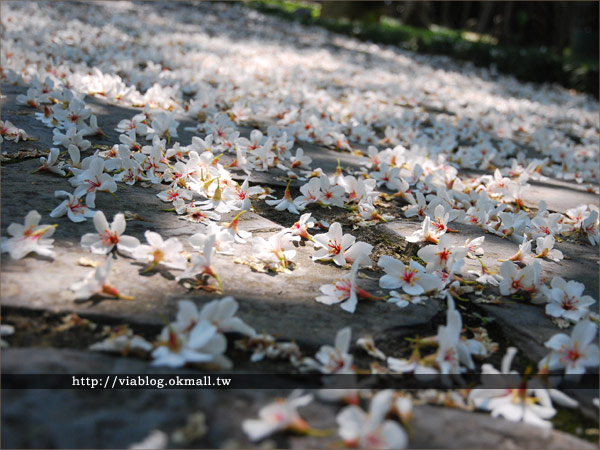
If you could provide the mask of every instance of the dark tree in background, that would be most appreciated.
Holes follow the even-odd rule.
[[[404,24],[421,27],[427,27],[435,23],[449,28],[466,30],[494,36],[500,43],[521,46],[544,46],[561,51],[569,46],[574,56],[598,57],[599,2],[543,1],[401,1],[395,2],[372,1],[340,2],[322,1],[322,17],[327,18],[345,17],[351,20],[376,21],[383,15],[397,18]]]

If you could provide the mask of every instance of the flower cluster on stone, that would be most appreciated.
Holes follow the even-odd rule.
[[[512,361],[517,352],[516,348],[510,346],[502,360],[500,372],[489,364],[482,365],[483,384],[472,390],[469,394],[469,399],[476,408],[491,411],[492,417],[502,417],[511,421],[521,421],[547,428],[551,428],[552,424],[548,419],[552,418],[558,411],[552,406],[552,399],[563,406],[573,408],[579,403],[557,390],[545,387],[535,380],[524,382],[521,375],[510,369]]]
[[[192,300],[180,300],[175,320],[167,324],[153,343],[136,334],[127,327],[119,327],[108,330],[108,338],[89,347],[91,350],[117,352],[125,355],[136,350],[148,354],[153,358],[152,365],[175,368],[190,364],[200,364],[206,367],[215,367],[226,370],[233,367],[232,362],[224,354],[227,348],[226,333],[235,333],[253,337],[257,332],[236,315],[239,305],[233,297],[230,296],[215,300],[205,303],[200,310]],[[109,271],[113,265],[109,263],[101,268],[104,272]]]

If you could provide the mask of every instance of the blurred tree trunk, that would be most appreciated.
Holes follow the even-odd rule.
[[[450,12],[451,3],[449,1],[445,1],[442,3],[441,18],[441,22],[444,27],[451,27]]]
[[[482,7],[479,14],[475,31],[478,33],[482,33],[486,30],[493,13],[494,6],[494,2],[488,1],[482,3]]]
[[[407,1],[405,4],[405,9],[401,18],[402,22],[406,24],[421,27],[428,27],[431,22],[429,16],[431,5],[431,1]]]
[[[598,2],[577,2],[579,3],[569,5],[570,20],[568,22],[568,27],[563,35],[561,35],[561,43],[563,47],[570,46],[572,56],[580,57],[597,58],[599,50],[598,23],[598,19],[599,9]]]
[[[416,5],[416,1],[406,1],[404,10],[402,13],[401,18],[402,23],[408,23],[412,15]]]
[[[469,18],[472,6],[472,2],[471,1],[467,1],[461,4],[461,13],[458,26],[460,28],[465,28],[465,24]]]
[[[502,22],[502,29],[500,37],[502,41],[509,42],[512,40],[512,31],[511,33],[512,27],[511,27],[513,8],[514,4],[512,0],[505,3],[504,12]]]
[[[558,1],[552,3],[552,23],[553,27],[550,44],[553,44],[562,49],[568,45],[570,31],[572,24],[571,13],[573,9],[578,7],[577,2],[572,2]]]
[[[351,20],[360,20],[372,22],[378,22],[385,5],[383,1],[323,1],[321,4],[321,12],[320,16],[324,18],[334,18],[345,17]]]

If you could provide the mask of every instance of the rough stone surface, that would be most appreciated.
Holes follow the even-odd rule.
[[[286,396],[290,391],[256,390],[133,390],[19,390],[5,389],[2,393],[3,446],[7,448],[107,448],[126,447],[145,438],[155,429],[170,434],[185,423],[188,416],[198,412],[205,413],[208,433],[192,445],[216,449],[228,439],[233,439],[239,448],[259,448],[260,444],[250,442],[241,431],[241,424],[247,417],[255,417],[259,409],[277,396]],[[544,448],[553,449],[570,448],[591,449],[596,447],[571,435],[559,432],[493,418],[486,414],[474,414],[454,409],[428,406],[418,406],[414,408],[412,426],[414,435],[409,448],[468,448],[529,449]],[[15,349],[3,350],[2,359],[3,370],[12,373],[49,373],[116,374],[161,373],[158,369],[149,369],[145,363],[131,359],[71,350],[45,349],[43,353],[35,349]],[[332,435],[323,438],[301,437],[285,433],[274,434],[271,439],[278,448],[324,448],[334,444],[338,440],[335,416],[341,407],[335,404],[316,401],[298,411],[314,428],[332,430]],[[190,370],[178,369],[172,373],[193,374]],[[22,416],[27,415],[30,419],[23,425]],[[469,423],[468,429],[456,425]]]
[[[78,236],[95,231],[92,221],[81,224],[72,223],[65,217],[53,219],[46,216],[61,201],[54,198],[54,190],[71,190],[68,180],[48,174],[29,174],[40,166],[37,159],[2,166],[3,215],[2,222],[3,235],[12,218],[24,217],[29,210],[35,209],[43,215],[43,223],[59,223],[54,236],[57,256],[51,265],[44,258],[32,257],[13,262],[7,254],[2,255],[2,297],[4,305],[23,306],[60,312],[110,316],[125,320],[159,324],[163,317],[173,317],[180,298],[196,298],[202,303],[216,296],[200,292],[190,292],[173,278],[178,272],[164,270],[141,274],[144,267],[119,256],[114,265],[113,278],[115,286],[126,294],[135,296],[136,301],[106,300],[76,303],[69,286],[84,277],[92,268],[76,265],[82,256],[101,261],[101,256],[91,254],[80,247]],[[347,273],[330,263],[312,263],[313,243],[298,246],[294,269],[290,272],[276,275],[253,272],[247,265],[232,264],[233,256],[217,255],[214,260],[215,271],[220,274],[226,288],[223,295],[233,295],[240,303],[240,316],[257,329],[313,346],[330,341],[337,330],[351,323],[356,335],[372,332],[384,335],[387,329],[428,323],[442,308],[439,302],[433,301],[424,306],[409,307],[399,316],[396,306],[378,302],[360,302],[356,315],[351,315],[334,306],[328,307],[314,302],[320,287]],[[176,237],[185,242],[189,236],[204,229],[203,225],[177,219],[175,213],[160,211],[169,205],[160,201],[155,194],[163,190],[163,186],[144,187],[137,185],[124,187],[120,185],[116,197],[101,192],[96,199],[97,209],[103,211],[109,221],[119,212],[129,211],[145,220],[128,220],[126,233],[144,241],[143,233],[147,230],[155,231],[166,237]],[[358,168],[359,157],[303,143],[303,147],[315,160],[313,165],[331,173],[336,169],[338,157],[344,160],[343,165]],[[246,213],[240,217],[240,228],[267,237],[282,226],[254,213]],[[105,110],[116,111],[106,128],[113,129],[121,118],[131,117],[133,111],[104,104],[101,100],[93,99],[98,114]],[[272,173],[253,173],[251,180],[276,186],[285,185]],[[50,128],[33,128],[38,123],[32,116],[17,116],[26,117],[32,134],[38,133],[44,139],[51,139],[51,135],[42,134]],[[4,103],[11,105],[14,97],[25,89],[9,86]],[[360,284],[366,289],[383,295],[376,282],[365,278]],[[239,255],[248,258],[252,254],[249,246],[236,245]],[[9,119],[17,120],[12,106],[2,112]],[[43,140],[23,143],[26,149],[30,144],[41,150]],[[191,137],[184,134],[181,138],[182,145],[191,141]],[[222,221],[230,220],[235,213],[222,215]],[[119,141],[116,134],[110,142]],[[13,149],[22,145],[11,143]]]
[[[598,279],[598,252],[596,248],[582,243],[565,241],[555,243],[555,247],[565,254],[565,259],[559,262],[543,259],[538,259],[542,267],[542,276],[549,280],[556,276],[560,276],[566,279],[579,281],[586,286],[586,293],[596,299],[598,298],[598,283],[589,281]],[[452,229],[456,229],[459,233],[449,233],[453,245],[463,245],[466,239],[474,239],[481,236],[485,236],[483,247],[485,252],[481,259],[491,269],[498,268],[502,260],[507,259],[517,253],[519,245],[510,239],[483,232],[480,228],[465,224],[457,223],[448,224]],[[385,228],[394,232],[405,238],[420,228],[420,222],[404,220],[400,220],[384,225]],[[467,260],[466,264],[467,270],[480,271],[480,264],[475,260]],[[597,302],[592,308],[598,308]]]
[[[502,326],[508,338],[532,359],[537,361],[545,356],[547,352],[543,344],[554,334],[558,332],[557,327],[545,313],[543,305],[536,305],[505,298],[501,305],[484,304],[480,306],[492,317],[496,318]],[[594,298],[598,299],[598,282],[590,283],[590,280],[598,280],[598,270],[597,265],[598,255],[596,249],[588,246],[570,242],[563,242],[556,245],[568,258],[558,262],[541,259],[542,275],[550,281],[554,275],[582,282],[586,287],[586,292]],[[500,264],[499,259],[506,259],[518,252],[518,244],[510,240],[488,233],[483,233],[481,229],[470,225],[455,223],[451,223],[450,227],[460,232],[449,234],[454,245],[463,244],[467,238],[472,239],[485,235],[484,247],[485,253],[481,258],[486,266],[496,269]],[[384,225],[386,229],[404,237],[408,236],[420,226],[419,222],[397,221]],[[480,264],[475,260],[467,260],[466,265],[467,269],[476,271],[480,269]],[[598,303],[591,307],[597,311]]]
[[[174,280],[175,271],[160,270],[142,274],[143,267],[119,256],[114,264],[113,281],[122,292],[137,297],[133,302],[112,299],[77,302],[68,287],[93,269],[77,265],[79,258],[103,259],[79,248],[79,236],[94,231],[92,222],[73,224],[65,218],[51,220],[46,216],[58,203],[53,194],[55,190],[70,190],[68,180],[46,174],[31,174],[39,165],[37,159],[2,165],[2,232],[16,218],[22,218],[30,209],[36,209],[44,216],[43,223],[58,223],[55,239],[56,258],[51,264],[45,258],[29,257],[16,262],[2,254],[1,293],[3,306],[65,313],[74,312],[97,321],[124,322],[160,327],[164,317],[174,317],[179,299],[191,298],[202,304],[221,295],[189,290]],[[346,272],[332,265],[312,262],[313,244],[307,243],[298,247],[292,272],[274,275],[253,272],[247,265],[232,264],[234,256],[216,255],[213,265],[226,286],[224,295],[234,295],[240,304],[240,317],[257,329],[283,339],[296,341],[309,353],[325,343],[332,343],[336,330],[351,324],[355,338],[370,333],[379,341],[393,342],[385,347],[394,355],[394,345],[400,345],[404,337],[418,334],[445,307],[440,300],[430,300],[424,305],[412,305],[399,312],[396,306],[380,302],[360,301],[355,315],[314,302],[320,288]],[[5,396],[7,408],[2,420],[9,428],[27,408],[60,402],[81,412],[100,399],[102,407],[85,414],[78,413],[72,425],[79,433],[60,432],[65,429],[43,420],[44,406],[38,408],[40,426],[25,439],[14,434],[2,434],[8,446],[86,447],[84,436],[95,436],[95,441],[109,448],[139,441],[155,427],[167,426],[160,414],[164,409],[177,410],[167,421],[171,424],[181,422],[192,405],[229,417],[233,404],[244,403],[243,409],[257,410],[266,393],[250,392],[241,396],[206,393],[192,401],[187,393],[170,394],[165,392],[122,393],[130,409],[118,413],[119,405],[108,393],[52,392],[8,392]],[[97,209],[103,210],[109,220],[118,212],[129,211],[145,219],[127,221],[127,233],[143,240],[144,231],[152,229],[167,237],[177,237],[185,242],[188,236],[204,229],[201,225],[177,219],[174,213],[160,211],[166,206],[154,195],[164,188],[160,186],[129,186],[118,190],[116,198],[104,193],[98,194]],[[539,306],[506,301],[501,305],[481,305],[484,311],[501,325],[508,341],[536,361],[545,355],[544,342],[558,330]],[[558,434],[558,441],[508,425],[502,425],[486,416],[475,415],[491,436],[471,441],[459,434],[446,440],[419,441],[423,447],[444,447],[451,441],[464,448],[475,448],[493,442],[495,448],[525,448],[544,447],[551,441],[573,446],[570,437]],[[558,263],[542,261],[543,273],[549,277],[556,275],[584,282],[591,296],[598,298],[597,268],[597,252],[589,246],[565,242],[557,246],[570,258]],[[32,348],[27,360],[35,361],[41,356],[49,356],[52,361],[44,366],[51,372],[73,367],[80,371],[99,372],[108,356],[60,353]],[[11,152],[22,149],[47,149],[52,136],[29,115],[16,116],[16,108],[9,106],[2,115],[41,140],[3,144],[3,151]],[[360,157],[307,144],[301,144],[314,161],[313,165],[333,173],[339,157],[344,168],[357,169]],[[548,199],[549,209],[562,211],[576,203],[589,202],[589,194],[554,185],[537,188],[536,195]],[[509,240],[486,234],[484,262],[491,267],[515,253],[518,245]],[[248,446],[239,426],[246,414],[239,414],[236,426],[230,421],[214,420],[215,429],[198,446],[216,446],[226,436],[231,436]],[[281,229],[281,225],[255,213],[246,213],[240,219],[240,227],[264,238]],[[419,423],[419,407],[414,417],[418,436],[428,436],[427,431],[450,426],[445,421],[455,420],[457,411],[435,410],[436,424]],[[107,132],[122,118],[131,117],[132,111],[102,104],[97,100],[92,102],[96,113],[111,119]],[[420,225],[416,222],[400,219],[380,227],[387,233],[408,236]],[[284,172],[253,173],[250,181],[275,187],[285,185]],[[115,358],[115,370],[148,371],[147,363]],[[460,233],[451,236],[459,243],[482,234],[480,230],[467,225],[455,224]],[[277,445],[294,447],[321,446],[321,441],[296,438],[276,440]],[[376,274],[371,273],[368,278],[360,278],[361,286],[378,295],[385,293],[378,287]],[[112,424],[129,424],[138,423],[130,433],[120,426],[111,434],[99,430]],[[319,409],[315,416],[328,424],[334,416],[332,411]],[[251,257],[250,247],[240,245],[236,257]],[[8,105],[19,90],[10,86],[6,91]],[[477,270],[478,263],[469,260],[467,268]],[[230,220],[234,214],[225,214],[222,221]],[[96,140],[94,144],[105,144],[112,141]],[[22,397],[23,405],[17,408],[16,401]],[[68,416],[57,419],[63,424]],[[180,142],[187,143],[184,133]]]
[[[491,448],[506,449],[525,448],[530,449],[545,448],[550,449],[573,448],[580,446],[591,449],[596,447],[590,443],[582,441],[568,434],[519,423],[510,422],[505,420],[495,420],[486,414],[474,414],[457,410],[427,406],[415,408],[414,417],[415,439],[412,443],[413,448]]]
[[[585,190],[585,185],[578,185],[574,183],[569,183],[559,180],[547,179],[543,181],[530,181],[530,187],[525,191],[524,196],[525,205],[529,207],[537,208],[540,200],[545,200],[547,205],[548,210],[562,213],[566,213],[566,211],[582,204],[598,205],[599,200],[597,195],[590,193]]]

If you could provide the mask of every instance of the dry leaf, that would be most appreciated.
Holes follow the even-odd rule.
[[[559,327],[559,328],[564,329],[568,328],[571,326],[571,322],[567,320],[560,318],[556,318],[556,317],[551,319],[553,323]]]
[[[369,355],[379,359],[386,360],[386,355],[380,350],[376,347],[372,336],[368,335],[357,340],[357,345],[366,351]]]
[[[206,417],[204,413],[200,412],[188,416],[185,426],[177,429],[172,433],[171,438],[176,444],[186,446],[195,441],[204,437],[208,430],[206,423]]]
[[[4,153],[0,155],[0,162],[10,162],[37,158],[43,156],[47,156],[50,152],[46,150],[33,149],[28,150],[20,150],[15,153]]]
[[[134,213],[130,211],[124,211],[125,220],[128,221],[136,220],[140,221],[151,222],[151,220],[146,219],[142,217],[137,213]]]
[[[97,144],[93,144],[91,148],[95,150],[108,151],[112,149],[112,146],[108,145]]]
[[[501,304],[503,303],[501,299],[501,297],[492,295],[490,295],[486,297],[476,297],[474,300],[475,303],[494,304]]]
[[[188,288],[189,289],[199,290],[203,290],[209,292],[222,293],[221,289],[217,286],[215,286],[207,284],[207,280],[201,279],[197,279],[189,283],[184,283],[184,286]]]
[[[487,352],[491,354],[499,350],[499,344],[491,340],[486,329],[481,327],[471,329],[474,335],[474,339],[478,341],[483,345]]]
[[[96,268],[102,265],[103,263],[104,262],[100,261],[93,260],[88,257],[82,257],[77,260],[77,264],[81,266],[87,267],[91,267]]]
[[[74,327],[86,327],[92,330],[94,330],[98,325],[86,319],[81,318],[78,314],[74,313],[66,316],[62,317],[63,324],[58,326],[53,329],[58,332],[62,332]]]
[[[388,374],[392,373],[388,368],[384,366],[377,362],[371,362],[370,367],[371,373],[374,374]]]

